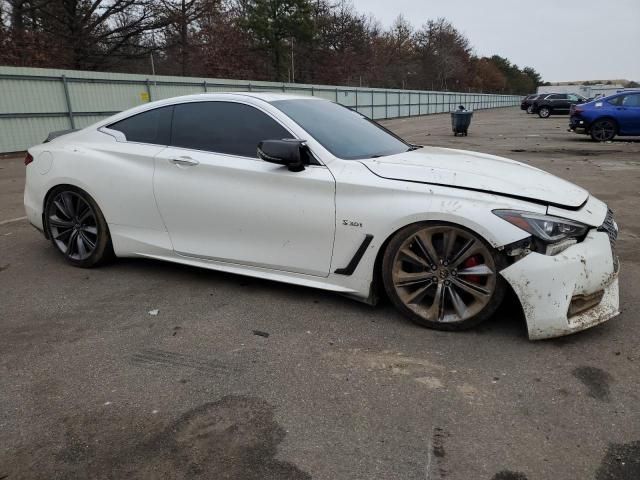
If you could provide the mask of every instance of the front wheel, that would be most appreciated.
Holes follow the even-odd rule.
[[[596,141],[603,142],[612,140],[616,134],[616,127],[615,123],[611,120],[607,119],[603,119],[597,121],[591,126],[590,133],[592,139]]]
[[[489,318],[496,310],[504,297],[506,286],[498,271],[506,266],[503,259],[483,239],[464,227],[445,223],[420,223],[409,226],[398,232],[391,240],[384,254],[382,266],[383,283],[388,296],[398,309],[416,323],[426,327],[441,330],[462,330],[470,328]]]
[[[528,114],[532,114],[533,112],[533,106],[528,106],[526,110],[526,111]]]
[[[540,107],[538,114],[540,118],[549,118],[551,114],[551,109],[548,107]]]
[[[56,189],[49,195],[45,207],[47,232],[53,244],[64,256],[69,263],[78,267],[88,268],[112,257],[113,253],[108,227],[103,215],[96,203],[86,192],[71,186],[64,186]]]

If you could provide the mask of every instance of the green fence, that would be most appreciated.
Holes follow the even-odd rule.
[[[52,131],[84,127],[123,110],[151,101],[182,95],[207,92],[239,91],[262,92],[281,92],[317,96],[338,102],[374,119],[383,119],[425,115],[448,112],[461,105],[474,110],[512,106],[519,103],[520,96],[453,92],[396,90],[371,88],[244,81],[185,77],[160,76],[152,77],[144,75],[12,67],[0,67],[0,153],[20,151],[40,142]]]

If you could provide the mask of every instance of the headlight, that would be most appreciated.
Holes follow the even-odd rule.
[[[548,244],[571,238],[579,238],[585,235],[589,228],[587,225],[563,218],[528,212],[512,210],[494,210],[493,213],[510,223],[524,230],[543,242]]]

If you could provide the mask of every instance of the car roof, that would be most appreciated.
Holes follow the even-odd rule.
[[[636,89],[632,90],[626,90],[605,95],[594,100],[595,101],[600,101],[609,99],[628,94],[640,94],[640,89],[634,90]]]
[[[203,100],[201,101],[214,100],[231,99],[235,97],[240,98],[244,97],[249,98],[258,99],[269,103],[280,100],[314,99],[319,100],[323,100],[323,99],[307,95],[272,92],[218,92],[214,93],[208,93],[194,94],[168,98],[157,103],[159,106],[160,103],[171,104],[192,101]]]
[[[330,101],[322,98],[306,95],[281,93],[275,92],[217,92],[215,93],[205,93],[180,96],[167,98],[144,104],[138,106],[124,111],[102,120],[90,126],[92,128],[98,128],[147,111],[162,107],[193,102],[204,101],[229,100],[227,101],[247,99],[250,103],[252,99],[271,103],[280,100],[297,100],[320,101]]]

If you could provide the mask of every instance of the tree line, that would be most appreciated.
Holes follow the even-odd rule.
[[[481,57],[475,55],[470,40],[444,18],[427,20],[417,28],[400,15],[390,28],[383,28],[377,19],[358,12],[348,0],[0,0],[0,64],[5,65],[114,71],[150,74],[152,67],[159,74],[394,88],[524,94],[534,92],[542,82],[541,76],[531,67],[521,68],[501,56]]]

